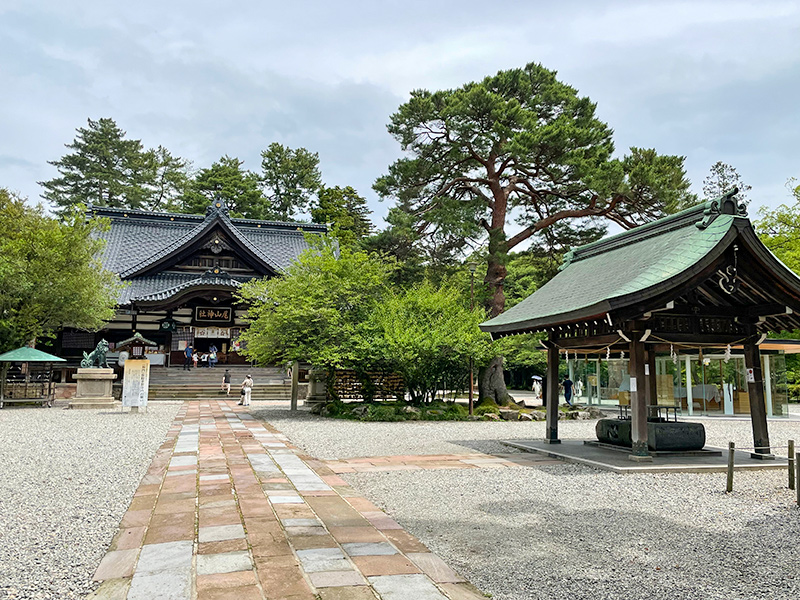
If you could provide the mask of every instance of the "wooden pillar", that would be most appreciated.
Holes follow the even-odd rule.
[[[648,450],[647,403],[647,383],[645,375],[645,357],[644,344],[638,340],[639,333],[634,332],[630,346],[630,361],[629,366],[630,380],[631,410],[632,460],[651,460]]]
[[[559,395],[559,382],[558,378],[559,356],[559,350],[554,344],[550,344],[547,349],[546,392],[547,396],[546,417],[546,430],[545,443],[557,444],[561,442],[558,437]]]
[[[291,389],[290,410],[296,411],[298,406],[299,377],[299,363],[295,360],[292,365],[291,376]]]
[[[756,448],[755,453],[761,455],[770,455],[770,443],[767,423],[762,370],[759,347],[752,338],[744,346],[745,366],[747,370],[748,389],[754,445]]]
[[[646,363],[645,376],[647,384],[646,385],[646,402],[648,406],[658,406],[657,385],[656,360],[656,355],[655,348],[651,346],[650,348],[646,349]],[[657,411],[652,411],[654,417],[656,412]]]

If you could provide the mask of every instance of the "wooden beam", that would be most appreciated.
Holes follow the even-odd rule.
[[[645,378],[647,382],[646,393],[646,403],[648,407],[658,406],[657,389],[656,364],[656,351],[654,346],[647,347],[645,352],[646,362]],[[655,416],[655,411],[653,411],[653,416]]]
[[[745,365],[747,370],[748,389],[753,437],[756,454],[770,454],[770,444],[766,414],[763,379],[760,352],[755,340],[751,338],[744,346]]]
[[[616,332],[612,334],[606,334],[598,336],[565,338],[557,338],[555,342],[559,348],[566,349],[579,349],[583,348],[590,349],[599,349],[613,344],[619,342],[621,338]],[[629,337],[634,334],[625,334]]]

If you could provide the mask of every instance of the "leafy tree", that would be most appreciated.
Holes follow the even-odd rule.
[[[332,223],[331,232],[341,243],[352,245],[368,236],[371,230],[372,226],[368,215],[372,212],[367,208],[366,199],[358,195],[355,189],[349,186],[342,188],[336,186],[331,188],[323,186],[319,190],[316,201],[311,208],[312,223]]]
[[[424,279],[426,271],[425,258],[418,243],[419,237],[413,229],[411,215],[395,209],[390,209],[387,219],[388,227],[364,239],[361,244],[366,251],[394,261],[396,266],[391,276],[393,284],[404,287],[414,283],[419,283]]]
[[[748,204],[749,200],[747,193],[752,187],[744,183],[735,168],[723,162],[717,161],[710,169],[709,174],[703,181],[703,193],[706,199],[712,199],[721,196],[735,187],[740,191],[733,197],[741,203]]]
[[[311,152],[304,148],[293,149],[276,142],[262,152],[262,174],[261,181],[264,191],[270,203],[270,218],[288,220],[300,212],[306,209],[311,198],[320,188],[322,184],[318,153]]]
[[[66,325],[83,329],[96,330],[113,317],[119,284],[119,277],[101,267],[97,257],[104,244],[94,234],[105,225],[98,220],[86,221],[84,215],[77,212],[65,215],[65,222],[47,217],[41,206],[34,208],[27,206],[24,200],[0,188],[0,314],[0,353],[49,336],[59,328]]]
[[[391,164],[388,174],[378,179],[373,187],[384,198],[396,198],[398,208],[415,217],[417,233],[442,245],[461,250],[469,239],[488,239],[486,283],[492,291],[487,307],[492,316],[504,311],[504,285],[508,252],[534,235],[536,242],[549,247],[566,238],[571,243],[595,240],[606,230],[594,220],[601,217],[629,228],[693,201],[683,169],[683,157],[660,157],[653,151],[633,148],[630,155],[618,160],[613,159],[612,129],[595,117],[595,106],[587,97],[579,97],[576,90],[556,79],[556,73],[532,62],[523,69],[509,70],[457,89],[434,92],[417,89],[392,117],[388,129],[409,155]],[[506,226],[513,210],[524,229],[509,238],[506,234]]]
[[[762,242],[785,264],[800,276],[800,222],[800,186],[796,186],[797,181],[790,178],[787,182],[787,187],[796,200],[795,204],[791,205],[782,204],[773,210],[762,208],[760,212],[760,219],[755,222],[755,227]]]
[[[307,361],[321,368],[354,368],[376,364],[372,348],[375,334],[369,323],[369,315],[388,292],[387,284],[392,266],[376,257],[347,247],[338,248],[331,240],[317,239],[312,247],[288,268],[283,277],[266,280],[254,280],[242,286],[238,295],[252,306],[249,310],[250,327],[241,334],[246,344],[245,354],[249,359],[265,363],[278,363],[298,360]]]
[[[471,357],[479,364],[489,357],[491,345],[490,338],[477,327],[486,317],[482,309],[469,310],[468,302],[452,285],[434,286],[428,281],[404,291],[393,292],[378,305],[372,314],[378,341],[377,347],[383,356],[383,362],[404,376],[405,383],[413,402],[433,401],[438,391],[463,388],[468,374],[468,362]]]
[[[237,158],[225,155],[210,167],[200,170],[190,184],[181,201],[181,211],[193,214],[202,214],[213,200],[219,195],[226,201],[233,216],[255,219],[271,218],[269,206],[259,187],[259,179],[257,174],[242,168],[243,162]]]
[[[149,200],[147,208],[151,210],[163,210],[170,211],[179,210],[182,197],[186,194],[192,179],[190,171],[191,163],[187,160],[173,156],[164,146],[159,146],[156,150],[149,150],[146,155],[148,173],[147,182]]]
[[[125,139],[125,134],[110,117],[97,120],[88,119],[88,128],[78,128],[76,139],[65,147],[73,151],[60,159],[49,163],[57,168],[60,176],[48,181],[39,182],[45,189],[43,197],[56,205],[62,214],[81,204],[93,204],[101,206],[139,208],[147,207],[148,198],[147,183],[147,158],[140,140]]]
[[[77,206],[92,204],[100,206],[155,210],[164,208],[173,209],[177,200],[183,193],[190,178],[188,161],[173,156],[161,145],[157,149],[145,150],[140,140],[126,138],[126,134],[111,118],[102,118],[96,121],[89,119],[87,128],[78,128],[75,140],[65,146],[73,151],[60,159],[49,163],[58,169],[59,177],[39,183],[46,189],[42,196],[56,205],[59,214],[65,214]]]

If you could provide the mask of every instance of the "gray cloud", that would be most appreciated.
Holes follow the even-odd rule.
[[[786,202],[785,179],[800,175],[797,144],[800,123],[794,104],[800,93],[800,12],[793,2],[559,2],[514,2],[440,1],[246,3],[233,6],[220,3],[172,2],[113,3],[88,0],[81,2],[15,2],[0,9],[0,76],[6,85],[0,130],[0,183],[36,199],[41,191],[35,182],[56,174],[46,161],[59,158],[86,118],[110,117],[147,146],[163,145],[202,168],[225,154],[241,157],[249,169],[260,168],[260,152],[273,140],[319,152],[328,184],[352,185],[367,197],[379,217],[389,208],[378,203],[369,186],[401,152],[384,128],[391,114],[413,88],[450,88],[534,60],[560,71],[559,76],[598,103],[598,114],[614,128],[619,152],[633,144],[684,155],[697,192],[710,165],[719,159],[734,165],[751,186],[754,206]]]

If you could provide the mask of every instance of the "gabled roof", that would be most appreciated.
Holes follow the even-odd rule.
[[[204,215],[193,215],[100,207],[89,207],[92,216],[105,217],[111,219],[111,228],[100,235],[107,241],[102,259],[105,267],[119,274],[124,280],[148,274],[168,264],[170,259],[175,257],[202,237],[218,228],[239,246],[239,250],[270,273],[277,273],[286,269],[307,246],[303,232],[326,233],[326,225],[240,219],[230,219],[225,202],[215,201]]]
[[[134,302],[140,303],[145,302],[158,302],[172,297],[182,292],[199,288],[223,288],[236,289],[242,285],[242,282],[235,279],[226,273],[205,272],[201,277],[195,277],[171,287],[161,289],[155,292],[138,296],[131,298]]]
[[[556,325],[603,318],[609,312],[640,304],[650,298],[662,297],[664,293],[684,285],[714,263],[739,236],[764,263],[768,269],[788,287],[800,291],[800,280],[792,273],[759,242],[743,209],[733,200],[734,190],[726,195],[648,224],[576,249],[566,255],[559,273],[533,294],[514,307],[481,325],[481,329],[498,335],[539,329]]]

